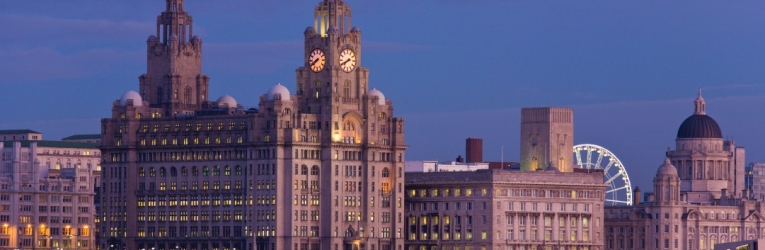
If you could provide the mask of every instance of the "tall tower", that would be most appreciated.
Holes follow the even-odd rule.
[[[549,165],[556,167],[562,172],[573,172],[573,109],[562,107],[540,107],[538,108],[523,108],[521,114],[521,167],[522,171],[534,171],[543,169]]]
[[[266,126],[253,132],[256,149],[275,153],[277,157],[262,160],[259,164],[271,164],[278,167],[276,179],[281,185],[276,194],[277,217],[270,221],[257,221],[255,227],[261,237],[256,240],[256,249],[403,249],[404,243],[403,169],[406,146],[404,140],[404,119],[393,116],[393,102],[386,99],[381,91],[369,88],[369,70],[362,66],[361,30],[351,24],[352,9],[342,0],[323,0],[315,7],[312,23],[304,32],[304,64],[296,70],[295,95],[291,95],[287,87],[277,83],[267,94],[261,96],[258,115]],[[269,176],[256,177],[256,181],[268,181]],[[271,233],[263,228],[275,228]]]
[[[160,108],[164,111],[152,115],[153,117],[192,113],[200,108],[202,103],[208,100],[208,86],[209,78],[201,72],[202,40],[197,36],[193,36],[193,23],[192,18],[184,9],[184,0],[166,0],[166,10],[157,17],[156,35],[151,35],[147,41],[147,73],[139,77],[140,96],[149,103],[151,108]]]

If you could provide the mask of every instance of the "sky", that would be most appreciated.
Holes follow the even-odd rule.
[[[588,143],[601,145],[617,155],[627,169],[634,185],[650,191],[652,177],[673,143],[680,123],[693,112],[693,102],[700,87],[707,102],[707,113],[719,123],[726,138],[747,149],[747,162],[765,161],[765,107],[765,1],[659,0],[623,1],[599,0],[562,1],[542,0],[400,0],[372,1],[346,0],[353,9],[353,25],[362,29],[363,66],[370,70],[370,86],[381,90],[394,104],[395,115],[406,119],[407,160],[451,160],[463,154],[467,136],[484,139],[484,160],[519,161],[520,107],[563,106],[574,107],[575,144]],[[103,1],[91,0],[37,0],[33,1],[0,1],[0,92],[0,129],[30,128],[44,133],[44,138],[55,140],[74,134],[100,132],[100,119],[111,115],[111,103],[128,90],[138,90],[138,76],[146,72],[146,39],[155,32],[156,16],[164,9],[164,0]],[[203,72],[210,77],[210,99],[229,93],[245,106],[256,106],[260,96],[278,81],[295,91],[295,69],[303,64],[303,30],[312,24],[313,9],[319,1],[271,0],[238,0],[216,1],[187,0],[184,9],[194,17],[194,33],[203,39]]]

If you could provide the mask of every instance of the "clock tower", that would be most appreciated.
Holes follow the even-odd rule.
[[[156,35],[151,35],[147,41],[147,73],[140,76],[139,81],[140,94],[143,99],[149,102],[151,108],[161,108],[163,112],[153,112],[152,117],[177,115],[178,114],[191,114],[202,107],[202,103],[208,100],[207,94],[209,78],[201,72],[202,39],[193,35],[193,23],[192,18],[184,9],[184,0],[166,0],[166,9],[157,18]]]

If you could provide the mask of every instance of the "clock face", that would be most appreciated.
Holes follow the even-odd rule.
[[[309,65],[312,71],[317,72],[321,71],[324,67],[326,62],[326,58],[324,52],[321,50],[317,48],[312,51],[309,57],[308,62]]]
[[[346,72],[350,72],[355,69],[356,63],[356,58],[355,54],[352,50],[348,49],[344,49],[340,54],[339,59],[340,66],[342,70]]]

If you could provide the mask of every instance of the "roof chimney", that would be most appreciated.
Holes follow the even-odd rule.
[[[482,155],[482,139],[478,138],[472,138],[472,137],[466,139],[466,162],[469,163],[481,163],[483,162]]]

